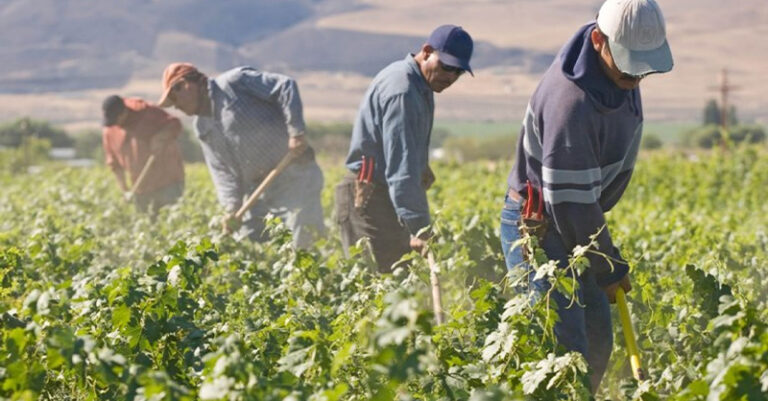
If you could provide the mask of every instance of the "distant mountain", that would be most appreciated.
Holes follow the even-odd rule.
[[[30,93],[92,89],[123,86],[139,71],[153,70],[155,74],[165,63],[182,60],[194,62],[209,70],[222,70],[238,64],[252,64],[263,68],[301,70],[348,71],[372,75],[387,63],[404,56],[406,49],[416,51],[424,41],[422,37],[318,28],[312,22],[324,16],[364,9],[365,5],[349,0],[134,0],[128,1],[80,0],[0,0],[0,60],[0,93]],[[488,43],[478,42],[474,65],[481,67],[500,65],[522,65],[534,72],[546,67],[552,56],[548,54],[494,46]]]
[[[7,0],[0,2],[0,40],[3,44],[0,54],[0,92],[28,92],[57,91],[119,86],[128,80],[136,68],[152,62],[158,37],[161,33],[171,31],[182,32],[197,38],[234,46],[269,36],[316,14],[313,2],[298,0],[219,0],[215,1],[195,0],[141,0],[119,1],[79,0]]]
[[[264,68],[273,69],[288,68],[300,70],[351,71],[373,76],[384,66],[405,56],[407,52],[416,53],[424,42],[425,37],[388,34],[380,34],[346,30],[317,28],[313,26],[300,26],[276,34],[266,39],[243,46],[240,53],[244,59]],[[506,48],[500,48],[485,42],[478,42],[475,46],[472,63],[474,68],[482,68],[500,65],[526,65],[529,72],[540,72],[550,64],[553,58],[552,54]]]
[[[445,23],[462,24],[476,40],[472,63],[477,71],[475,79],[464,78],[441,96],[436,118],[458,120],[516,120],[523,113],[529,98],[555,54],[579,27],[592,18],[604,0],[120,0],[0,0],[0,119],[13,119],[27,115],[67,125],[70,130],[99,125],[101,101],[107,93],[122,93],[156,100],[161,88],[157,81],[168,62],[190,61],[211,75],[245,63],[257,68],[290,74],[300,81],[307,119],[319,120],[351,120],[373,74],[391,62],[417,50],[433,27]],[[676,65],[671,73],[650,77],[643,82],[644,112],[649,121],[699,121],[706,100],[719,97],[718,86],[721,71],[727,68],[729,80],[735,87],[728,101],[737,107],[740,121],[768,124],[768,82],[763,78],[768,60],[768,0],[660,0]]]

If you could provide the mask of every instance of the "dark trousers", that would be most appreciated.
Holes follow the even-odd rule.
[[[153,217],[161,207],[175,203],[182,195],[184,190],[184,181],[179,181],[148,193],[136,194],[134,201],[137,209],[143,213],[148,213]]]
[[[392,203],[386,186],[378,182],[366,207],[360,210],[354,207],[355,184],[356,176],[349,174],[336,187],[335,197],[337,222],[340,226],[341,238],[345,254],[349,255],[349,247],[353,245],[360,239],[364,237],[369,238],[373,256],[381,273],[391,272],[393,264],[410,251],[410,235],[406,228],[400,224]]]
[[[552,298],[557,303],[559,320],[555,325],[554,330],[559,343],[569,350],[582,353],[592,370],[590,377],[592,390],[596,391],[608,365],[613,346],[613,335],[609,302],[605,293],[597,284],[594,276],[589,270],[579,278],[579,288],[576,293],[578,302],[574,303],[571,299],[557,291],[552,292]],[[534,280],[536,271],[524,261],[521,247],[514,244],[521,238],[518,227],[521,217],[522,201],[514,201],[507,196],[501,214],[501,244],[508,270],[528,272],[529,279],[528,288],[533,299],[544,299],[551,285],[544,279]],[[568,264],[569,251],[555,229],[550,228],[539,245],[545,252],[548,258],[558,262],[558,267],[565,268]]]

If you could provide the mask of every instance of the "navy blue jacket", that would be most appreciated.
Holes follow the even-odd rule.
[[[518,145],[516,161],[508,178],[508,186],[525,196],[526,180],[543,189],[546,212],[553,222],[549,229],[555,229],[568,249],[591,242],[589,238],[605,225],[604,213],[608,211],[619,201],[631,178],[641,138],[643,117],[639,90],[621,90],[605,74],[599,62],[599,56],[593,48],[590,35],[596,24],[592,22],[582,27],[562,49],[548,70],[531,98],[524,118]],[[599,285],[606,286],[619,280],[627,273],[628,267],[613,244],[606,227],[598,237],[599,251],[614,259],[613,270],[604,256],[590,255],[591,269]]]

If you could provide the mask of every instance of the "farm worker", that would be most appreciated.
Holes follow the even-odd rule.
[[[573,304],[560,293],[553,293],[559,308],[560,321],[554,326],[557,339],[565,348],[582,353],[590,365],[592,390],[596,391],[606,368],[612,348],[612,334],[609,302],[614,303],[617,287],[630,291],[629,267],[613,244],[604,215],[618,202],[627,186],[633,171],[642,133],[643,116],[639,83],[649,74],[669,72],[672,68],[673,60],[667,41],[663,15],[655,0],[607,0],[602,5],[596,20],[583,25],[561,50],[533,93],[524,116],[514,164],[508,178],[508,190],[501,216],[501,240],[508,270],[531,269],[524,261],[520,248],[511,246],[520,237],[518,226],[521,220],[521,207],[528,203],[528,181],[532,188],[531,209],[538,209],[539,197],[543,195],[543,232],[539,243],[550,260],[556,260],[561,268],[567,265],[567,258],[576,245],[589,245],[591,235],[597,234],[598,253],[589,253],[590,267],[579,278],[578,303]],[[533,271],[529,276],[529,287],[534,295],[549,290],[545,280],[533,281]]]
[[[472,73],[470,66],[473,42],[469,34],[459,26],[444,25],[435,29],[417,54],[407,54],[403,60],[393,62],[378,73],[370,85],[360,105],[352,134],[349,152],[345,165],[350,172],[336,188],[336,213],[345,252],[362,237],[369,238],[375,260],[380,272],[390,272],[393,264],[412,249],[422,253],[428,234],[422,230],[430,225],[430,216],[426,191],[436,179],[427,161],[434,114],[434,92],[440,93],[455,82],[466,72]]]
[[[288,76],[261,71],[250,67],[235,68],[211,79],[189,63],[173,63],[165,69],[162,80],[163,93],[158,103],[161,107],[174,107],[194,118],[193,126],[202,148],[220,203],[228,214],[221,220],[224,233],[233,233],[239,229],[238,238],[248,237],[260,243],[268,239],[264,218],[269,213],[282,218],[292,231],[294,245],[301,248],[310,246],[315,236],[324,232],[324,225],[320,195],[323,184],[323,174],[315,160],[314,152],[307,144],[301,99],[296,82]],[[245,200],[289,151],[296,156],[288,167],[275,179],[255,205],[243,217],[242,225],[234,216]]]
[[[143,212],[150,211],[154,214],[160,207],[174,203],[182,196],[184,188],[184,170],[180,147],[178,140],[182,127],[178,119],[170,115],[159,107],[151,105],[139,98],[123,98],[117,95],[112,95],[103,100],[103,127],[102,140],[106,163],[113,171],[126,200],[135,202],[137,209]],[[143,179],[132,192],[126,181],[126,170],[129,174],[134,185],[145,166],[148,168]],[[150,166],[146,165],[151,155],[156,156]]]

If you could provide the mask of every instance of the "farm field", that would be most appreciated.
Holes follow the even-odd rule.
[[[70,169],[50,164],[37,174],[0,177],[0,399],[24,400],[587,400],[586,365],[580,355],[564,352],[554,344],[552,328],[556,313],[545,301],[532,305],[514,290],[515,277],[505,277],[498,222],[509,164],[477,162],[465,164],[435,163],[437,183],[429,192],[437,236],[432,246],[440,268],[446,324],[434,326],[427,263],[413,254],[409,265],[386,277],[371,273],[363,242],[349,259],[343,256],[332,212],[333,188],[344,172],[338,165],[326,166],[323,199],[329,231],[309,252],[292,250],[289,235],[277,221],[270,225],[274,238],[267,244],[238,243],[217,233],[220,209],[204,165],[187,166],[186,192],[180,203],[162,210],[154,222],[126,207],[107,168]],[[625,197],[608,216],[612,237],[632,266],[633,290],[627,295],[648,379],[640,384],[632,379],[618,318],[614,323],[614,352],[598,400],[768,400],[768,291],[768,204],[765,199],[768,176],[768,152],[763,148],[747,148],[726,152],[681,153],[666,151],[643,154]],[[541,273],[562,289],[573,291],[571,281],[560,272]]]
[[[435,129],[443,129],[449,132],[453,137],[473,137],[481,139],[486,139],[490,137],[509,136],[519,134],[520,126],[520,121],[463,121],[437,120],[435,123]],[[685,132],[696,128],[700,125],[695,122],[645,122],[644,127],[644,133],[655,135],[665,143],[672,144],[680,144],[683,138]]]

